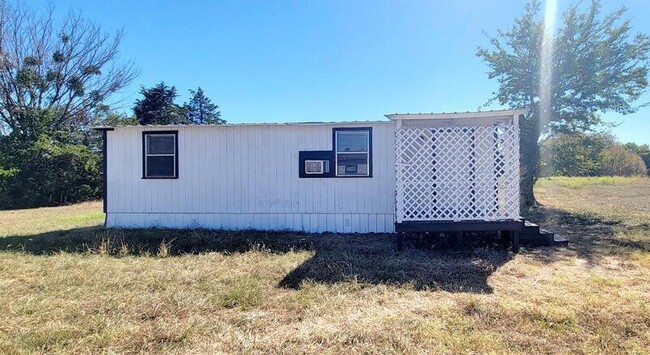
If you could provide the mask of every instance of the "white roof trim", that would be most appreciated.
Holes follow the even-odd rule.
[[[490,111],[454,113],[427,113],[409,114],[411,113],[403,114],[387,114],[386,117],[392,121],[405,120],[442,120],[465,119],[477,118],[498,117],[517,117],[528,112],[528,110],[522,109],[517,109],[513,110],[498,110]]]
[[[268,123],[237,123],[215,124],[179,124],[157,125],[127,125],[105,126],[95,126],[94,129],[123,128],[147,128],[164,129],[166,128],[173,129],[199,127],[239,127],[262,126],[310,126],[353,125],[359,126],[381,124],[395,124],[391,121],[341,121],[339,122],[290,122]]]

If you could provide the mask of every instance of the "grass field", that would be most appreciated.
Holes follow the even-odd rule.
[[[544,207],[530,211],[526,216],[571,239],[568,248],[524,248],[516,255],[489,239],[476,240],[471,247],[456,249],[413,240],[403,253],[396,252],[391,235],[311,235],[280,233],[184,231],[137,231],[103,230],[98,227],[103,221],[100,203],[87,203],[66,207],[0,212],[0,353],[64,352],[267,353],[342,353],[487,353],[541,352],[546,353],[646,353],[650,347],[650,187],[649,179],[599,179],[551,178],[540,181],[536,189]]]

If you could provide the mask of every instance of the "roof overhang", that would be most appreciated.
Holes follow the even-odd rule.
[[[384,115],[390,120],[398,123],[398,125],[405,124],[409,126],[433,126],[437,127],[442,126],[466,126],[483,125],[506,124],[511,124],[518,125],[519,116],[527,114],[528,110],[522,109],[515,109],[513,110],[499,110],[491,111],[442,113],[394,114]]]
[[[141,128],[150,129],[175,129],[193,127],[200,127],[204,128],[215,127],[252,127],[267,126],[271,127],[288,126],[319,126],[326,125],[330,126],[345,125],[364,125],[387,124],[394,124],[393,122],[386,120],[382,120],[380,121],[352,121],[306,122],[279,122],[275,123],[271,122],[267,123],[237,123],[215,124],[164,124],[142,125],[127,125],[105,126],[96,126],[92,129],[99,131],[111,131],[117,129],[137,129]]]

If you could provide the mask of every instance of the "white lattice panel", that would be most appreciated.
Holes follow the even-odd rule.
[[[432,128],[398,128],[396,133],[396,222],[411,221],[464,220],[499,220],[519,218],[519,131],[517,125],[497,125],[491,126]]]

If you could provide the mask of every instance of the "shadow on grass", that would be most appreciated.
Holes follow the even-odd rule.
[[[308,251],[314,255],[284,276],[277,286],[286,288],[299,289],[305,281],[329,284],[354,281],[364,284],[379,284],[402,285],[419,290],[444,290],[452,292],[491,293],[492,289],[486,279],[496,270],[510,260],[512,256],[505,245],[499,245],[498,241],[487,238],[467,238],[469,244],[461,248],[448,246],[444,239],[411,237],[406,240],[407,249],[397,253],[394,234],[307,234],[288,232],[230,231],[146,229],[135,230],[105,229],[98,227],[90,227],[32,235],[0,238],[0,250],[29,253],[39,255],[62,252],[79,253],[101,253],[117,257],[125,253],[124,244],[128,249],[128,255],[143,256],[157,256],[162,242],[167,243],[170,256],[210,252],[235,253],[258,251],[273,253],[283,253],[295,251]]]
[[[486,281],[493,272],[511,260],[512,255],[497,238],[484,235],[465,239],[470,244],[460,248],[453,248],[440,236],[429,237],[411,236],[406,242],[407,248],[402,252],[396,251],[394,234],[308,234],[288,232],[181,230],[151,229],[128,230],[88,227],[23,236],[0,237],[0,251],[19,252],[40,255],[60,252],[79,253],[99,253],[118,257],[125,254],[136,256],[155,256],[160,254],[160,245],[166,243],[169,256],[210,252],[235,253],[258,251],[273,253],[285,253],[295,251],[308,251],[313,255],[283,277],[278,286],[286,288],[299,289],[305,281],[329,284],[352,281],[368,284],[406,285],[419,290],[444,290],[452,292],[489,293],[493,291]],[[590,215],[573,213],[551,208],[537,208],[527,212],[527,218],[568,238],[571,242],[567,248],[546,248],[525,249],[521,252],[527,256],[548,263],[578,256],[587,261],[588,265],[598,265],[605,255],[629,255],[638,252],[650,252],[650,226],[646,224],[631,226]]]
[[[609,220],[596,215],[589,214],[573,213],[564,210],[546,207],[540,207],[531,209],[525,213],[527,219],[539,224],[543,228],[548,229],[569,239],[569,246],[565,248],[540,248],[528,252],[539,260],[552,262],[568,255],[574,255],[584,260],[591,265],[598,265],[603,257],[612,255],[627,256],[637,252],[650,253],[650,227],[649,223],[634,225],[630,225],[614,220]]]
[[[449,244],[443,236],[428,237],[410,236],[406,241],[407,246],[402,252],[398,252],[393,242],[395,236],[385,235],[334,235],[323,238],[313,257],[303,263],[286,275],[280,283],[281,287],[300,289],[303,280],[326,283],[330,283],[352,279],[362,283],[379,284],[392,284],[409,285],[416,290],[443,290],[451,292],[491,293],[492,289],[487,282],[488,277],[500,267],[507,263],[512,257],[506,246],[488,243],[483,239],[466,239],[470,243],[460,248]]]

